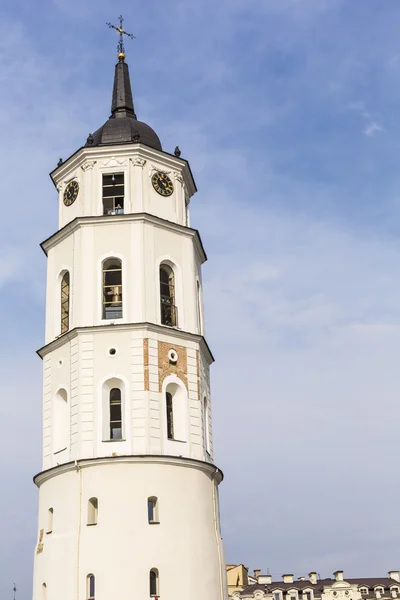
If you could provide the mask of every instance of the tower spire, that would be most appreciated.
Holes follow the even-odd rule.
[[[125,62],[126,55],[124,45],[124,35],[132,39],[136,37],[132,34],[127,32],[123,29],[123,18],[121,14],[119,18],[120,22],[119,27],[108,22],[107,25],[119,34],[119,41],[117,45],[118,55],[118,62],[115,67],[115,71],[113,91],[111,111],[111,118],[128,117],[137,119],[134,109],[128,65]]]

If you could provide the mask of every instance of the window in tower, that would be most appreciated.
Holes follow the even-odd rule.
[[[53,404],[53,450],[54,454],[60,453],[68,448],[70,427],[70,415],[67,391],[62,388],[58,390],[55,396]]]
[[[148,500],[148,520],[149,524],[157,524],[159,523],[158,510],[158,499],[155,497],[149,497]]]
[[[166,405],[167,427],[167,435],[168,439],[173,440],[174,438],[174,430],[173,407],[173,398],[171,393],[167,392],[166,393]]]
[[[115,258],[111,258],[106,260],[103,264],[103,319],[115,319],[122,318],[122,264],[120,260]]]
[[[61,335],[69,330],[69,323],[70,301],[70,276],[68,271],[66,271],[63,276],[61,280]]]
[[[209,428],[209,418],[208,401],[206,395],[203,400],[203,432],[204,446],[207,453],[208,455],[210,452]]]
[[[196,283],[196,289],[197,317],[197,321],[198,333],[201,334],[203,333],[202,312],[202,303],[201,292],[201,288],[199,280],[197,280]]]
[[[87,600],[95,600],[95,578],[93,574],[89,574],[87,577]]]
[[[110,392],[110,439],[122,439],[122,415],[121,394],[121,390],[117,388],[113,388]]]
[[[113,215],[124,214],[124,173],[103,175],[103,215]]]
[[[96,525],[97,525],[98,519],[98,499],[94,497],[89,499],[88,504],[87,526]]]
[[[159,275],[160,279],[160,290],[161,312],[161,323],[164,325],[175,327],[177,326],[177,308],[175,304],[175,279],[173,270],[169,265],[162,263],[160,267]]]
[[[48,510],[47,529],[46,533],[48,534],[52,533],[53,527],[53,516],[54,512],[53,508],[49,508]]]
[[[158,570],[154,568],[150,570],[150,597],[154,597],[159,595],[159,577]]]
[[[167,383],[165,390],[166,430],[168,440],[180,441],[181,442],[186,441],[187,433],[187,396],[186,389],[182,383],[182,385],[174,382]]]

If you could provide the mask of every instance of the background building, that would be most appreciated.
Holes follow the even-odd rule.
[[[248,581],[249,585],[241,585],[234,591],[230,592],[230,596],[237,600],[244,598],[260,600],[264,599],[275,600],[353,600],[389,598],[397,598],[400,594],[400,571],[389,571],[388,577],[378,578],[354,578],[344,579],[343,571],[335,571],[333,579],[319,579],[317,572],[309,572],[308,579],[301,577],[295,580],[293,574],[284,574],[281,581],[272,581],[272,575],[263,575],[259,570],[255,570],[253,578],[243,573],[241,581]],[[229,583],[229,574],[232,570],[227,566]]]

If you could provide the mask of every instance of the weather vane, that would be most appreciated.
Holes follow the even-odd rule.
[[[15,583],[14,582],[13,591],[13,600],[16,600],[16,594],[17,588]]]
[[[124,38],[123,36],[125,35],[133,40],[136,36],[132,34],[127,32],[123,29],[123,24],[124,18],[123,20],[122,14],[119,18],[120,22],[120,27],[116,26],[110,23],[106,23],[110,28],[115,29],[119,36],[119,41],[117,47],[118,53],[118,57],[120,61],[124,61],[125,57]]]

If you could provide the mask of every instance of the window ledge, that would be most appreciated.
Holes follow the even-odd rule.
[[[46,535],[48,535],[52,533],[52,530],[48,530],[50,531],[46,531]]]
[[[158,525],[161,523],[158,521],[149,521],[149,523],[148,521],[149,525]]]
[[[120,438],[122,439],[107,439],[101,441],[104,443],[115,443],[126,442],[126,439],[124,438]]]
[[[87,527],[90,527],[97,526],[97,523],[87,523]]]
[[[184,444],[188,443],[185,441],[187,440],[181,440],[168,438],[169,443],[170,442],[174,442]]]

